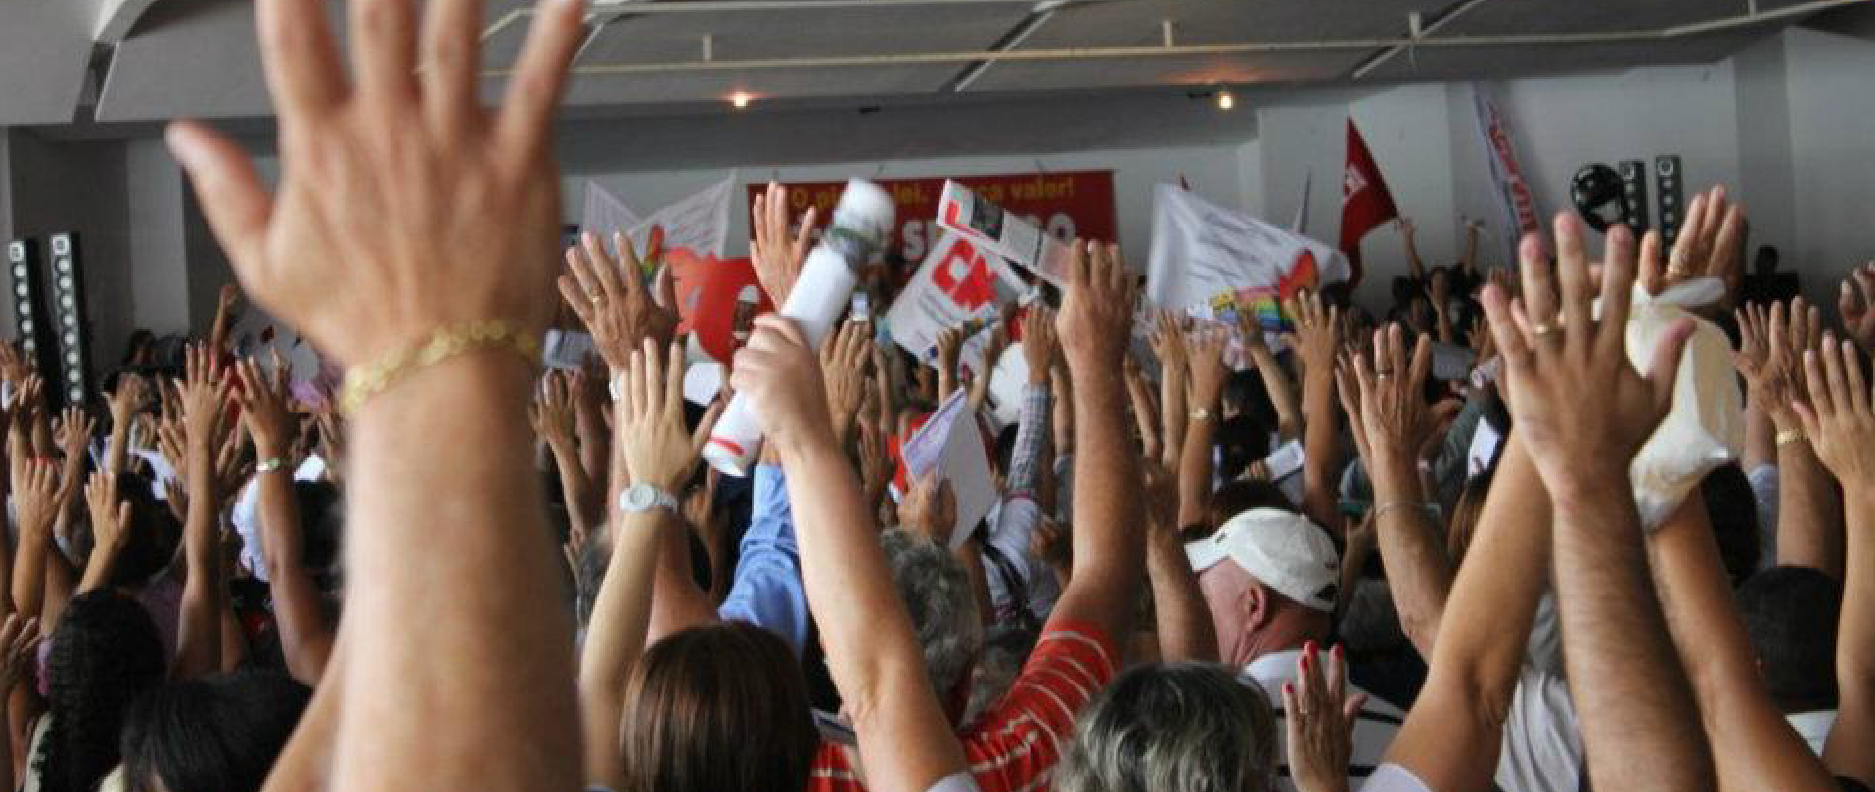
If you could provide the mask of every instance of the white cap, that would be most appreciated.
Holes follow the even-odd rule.
[[[1234,562],[1253,578],[1288,598],[1312,609],[1330,611],[1334,610],[1340,578],[1340,562],[1338,552],[1328,534],[1304,517],[1286,510],[1264,508],[1245,511],[1230,519],[1213,536],[1186,544],[1189,559],[1195,571],[1201,573],[1227,559]]]

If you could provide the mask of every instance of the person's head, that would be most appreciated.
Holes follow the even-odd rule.
[[[1123,673],[1082,712],[1054,777],[1056,792],[1265,792],[1271,789],[1276,768],[1278,735],[1271,704],[1258,686],[1243,684],[1222,668],[1194,663],[1138,666]]]
[[[1751,576],[1737,592],[1737,602],[1770,695],[1785,713],[1833,709],[1837,704],[1835,665],[1838,622],[1842,598],[1842,585],[1825,573],[1808,567],[1778,566]]]
[[[168,792],[258,792],[309,701],[311,690],[280,671],[251,671],[170,682],[133,703],[124,719],[120,748],[127,788]]]
[[[1239,514],[1256,509],[1266,509],[1294,511],[1295,505],[1277,484],[1264,480],[1238,478],[1226,483],[1210,496],[1210,522],[1211,526],[1221,526]],[[1194,536],[1186,536],[1188,540],[1199,538]]]
[[[1757,499],[1747,476],[1739,465],[1729,464],[1714,469],[1701,480],[1700,490],[1722,561],[1732,585],[1736,586],[1757,571],[1762,555],[1762,548],[1757,508]]]
[[[800,792],[805,789],[818,738],[813,725],[801,669],[790,647],[776,635],[745,622],[727,622],[684,630],[653,644],[633,669],[626,693],[621,746],[626,782],[622,789],[667,792],[714,792],[725,789],[746,792]]]
[[[154,621],[139,602],[112,589],[106,588],[72,597],[51,636],[47,659],[49,728],[38,758],[43,788],[51,792],[88,792],[119,763],[118,738],[125,713],[133,701],[161,684],[166,670],[164,648]]]
[[[1304,517],[1288,510],[1253,509],[1234,516],[1210,537],[1187,544],[1187,551],[1211,612],[1222,659],[1228,664],[1245,664],[1267,653],[1295,648],[1310,640],[1326,640],[1338,595],[1340,576],[1339,554],[1328,534]]]
[[[899,528],[882,532],[880,542],[893,577],[921,645],[930,680],[953,723],[960,721],[968,704],[973,671],[984,642],[982,618],[968,575],[948,550],[929,540]]]
[[[1756,252],[1754,260],[1754,272],[1761,275],[1775,273],[1780,262],[1780,254],[1778,249],[1771,245],[1762,245]]]

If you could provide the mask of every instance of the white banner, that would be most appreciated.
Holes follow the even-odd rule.
[[[1534,195],[1523,175],[1509,129],[1485,85],[1473,84],[1474,104],[1479,131],[1502,212],[1504,225],[1508,232],[1499,237],[1506,246],[1504,262],[1518,261],[1517,249],[1523,236],[1540,230],[1540,221]]]
[[[616,255],[611,243],[612,233],[627,233],[639,226],[643,219],[616,197],[593,181],[588,180],[580,228],[581,232],[595,235],[606,250]]]
[[[722,258],[728,234],[731,198],[737,181],[733,173],[722,181],[691,196],[657,211],[633,226],[627,235],[642,254],[655,227],[662,230],[663,249],[684,249],[697,256]]]
[[[998,319],[1000,306],[1009,301],[1022,287],[1020,277],[997,256],[986,255],[968,240],[946,231],[886,313],[885,322],[895,343],[920,360],[930,363],[939,332],[975,321],[986,327],[968,338],[960,354],[960,367],[975,374],[984,373],[983,353],[991,333],[987,326]]]

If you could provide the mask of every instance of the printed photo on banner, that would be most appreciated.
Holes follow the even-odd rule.
[[[983,355],[991,333],[990,325],[999,320],[1001,308],[1017,299],[1025,287],[1021,277],[997,256],[986,254],[968,240],[947,232],[913,275],[884,317],[895,343],[921,361],[933,360],[939,332],[960,326],[972,332],[960,351],[960,367],[973,374],[984,373]]]

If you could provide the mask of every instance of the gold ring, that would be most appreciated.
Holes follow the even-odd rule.
[[[1386,380],[1392,376],[1392,372],[1387,370],[1381,370],[1376,372],[1376,378],[1379,380]]]
[[[602,302],[603,298],[600,294],[593,294],[588,296],[593,304],[596,305]]]
[[[1540,323],[1532,327],[1532,335],[1539,338],[1551,334],[1558,332],[1562,329],[1559,326],[1548,323]]]

